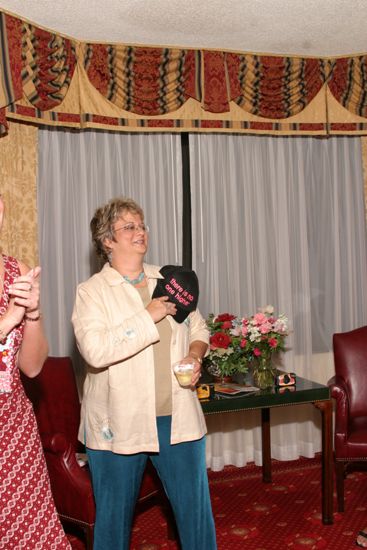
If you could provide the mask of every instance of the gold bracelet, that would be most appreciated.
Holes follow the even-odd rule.
[[[34,322],[35,322],[39,321],[42,316],[42,315],[40,312],[37,317],[29,317],[28,315],[24,315],[24,317],[25,321]]]
[[[199,356],[195,353],[197,352],[192,352],[196,355],[192,355],[192,353],[189,353],[189,356],[193,358],[198,361],[201,366],[202,364],[202,357]]]

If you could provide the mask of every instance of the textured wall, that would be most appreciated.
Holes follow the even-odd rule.
[[[14,256],[32,267],[37,264],[38,258],[37,214],[36,193],[37,161],[37,127],[31,125],[12,123],[7,136],[0,139],[0,192],[5,203],[5,214],[3,227],[0,236],[0,245],[3,252]]]

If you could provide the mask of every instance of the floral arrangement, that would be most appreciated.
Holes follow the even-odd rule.
[[[243,336],[246,340],[246,344],[245,348],[249,362],[255,358],[264,358],[268,360],[273,353],[279,351],[284,351],[285,347],[285,339],[288,334],[288,319],[284,314],[277,317],[274,316],[274,307],[269,305],[259,309],[258,313],[248,318],[243,318],[241,331]]]
[[[259,309],[258,313],[251,316],[242,318],[228,313],[223,313],[219,315],[210,314],[207,320],[207,325],[210,332],[210,350],[205,360],[205,364],[209,372],[217,376],[230,376],[238,372],[245,373],[252,362],[256,359],[270,360],[272,353],[285,350],[285,339],[288,333],[288,320],[283,314],[275,318],[273,306],[268,306]]]
[[[247,373],[246,346],[246,340],[242,333],[243,323],[242,319],[228,313],[223,313],[219,315],[210,314],[207,320],[207,325],[210,332],[210,350],[204,361],[209,373],[219,377],[230,376],[238,372]]]

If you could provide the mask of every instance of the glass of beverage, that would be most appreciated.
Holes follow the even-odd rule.
[[[190,386],[194,367],[194,364],[190,363],[185,363],[177,362],[173,364],[173,369],[177,379],[180,385],[184,387]]]

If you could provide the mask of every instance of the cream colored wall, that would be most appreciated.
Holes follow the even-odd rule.
[[[37,135],[38,130],[36,126],[15,123],[11,122],[9,126],[9,132],[7,136],[0,139],[0,192],[5,203],[5,214],[3,227],[0,236],[0,245],[3,252],[10,254],[32,267],[38,263],[37,209],[36,197],[37,193]]]

